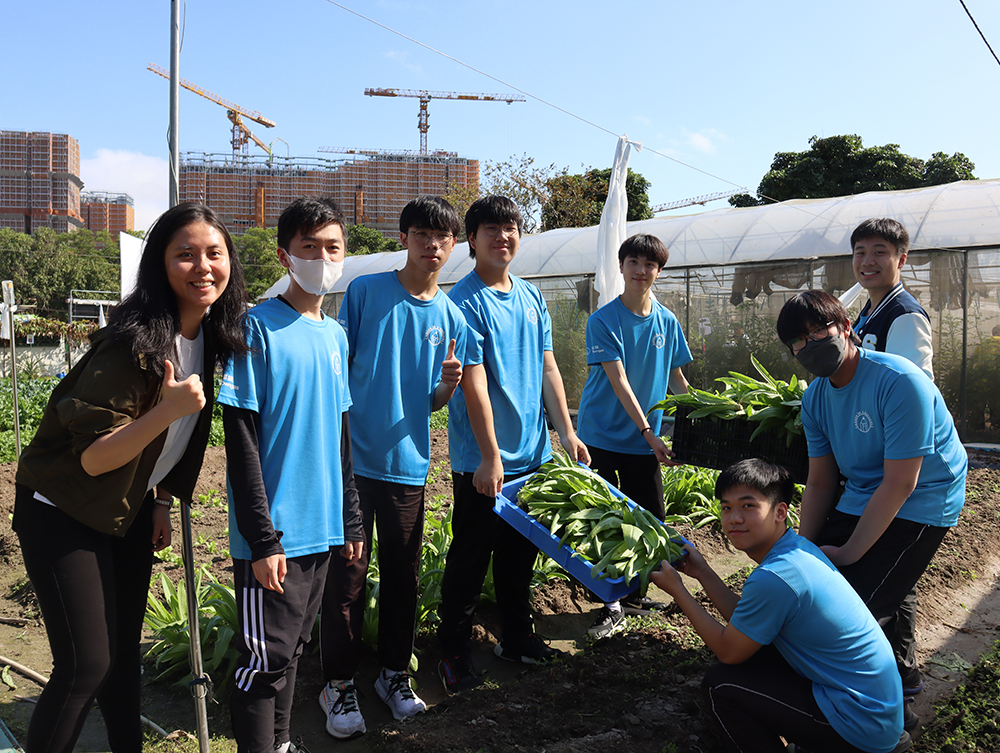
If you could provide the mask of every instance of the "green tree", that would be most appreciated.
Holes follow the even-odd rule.
[[[248,298],[252,303],[287,272],[277,259],[277,227],[263,228],[254,227],[248,229],[241,235],[234,238],[236,252],[243,264]]]
[[[608,194],[612,168],[598,169],[592,168],[581,174],[571,174],[564,172],[547,180],[548,196],[542,207],[542,230],[564,227],[584,227],[598,225]],[[653,216],[649,203],[648,193],[651,183],[640,174],[629,168],[626,180],[626,191],[628,203],[627,221],[645,220]]]
[[[528,234],[537,232],[541,225],[541,209],[550,194],[547,185],[549,180],[559,174],[555,165],[537,166],[533,157],[523,154],[514,156],[502,161],[487,161],[482,164],[479,187],[462,186],[452,181],[444,197],[456,208],[463,219],[469,206],[481,196],[500,195],[508,197],[518,205],[524,219],[524,232]]]
[[[363,255],[400,250],[401,246],[397,241],[388,239],[378,230],[360,224],[348,226],[347,241],[347,255]]]
[[[810,149],[802,152],[776,152],[770,169],[759,185],[757,195],[737,194],[729,198],[730,205],[739,207],[754,206],[791,199],[804,199],[851,195],[872,191],[902,190],[940,184],[954,181],[976,179],[972,172],[976,166],[963,154],[957,152],[950,157],[939,151],[926,161],[904,154],[896,143],[865,148],[859,135],[841,135],[824,138],[813,136],[809,141]]]

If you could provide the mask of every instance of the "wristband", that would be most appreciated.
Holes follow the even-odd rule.
[[[166,499],[162,499],[154,496],[154,502],[155,504],[169,508],[171,508],[173,504],[173,497]]]
[[[644,436],[647,431],[652,431],[652,427],[648,426],[641,430],[640,435]]]

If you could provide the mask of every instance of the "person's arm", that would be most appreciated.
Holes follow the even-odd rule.
[[[668,385],[670,392],[676,395],[686,394],[688,391],[689,384],[683,374],[680,367],[676,367],[670,370]]]
[[[462,375],[462,363],[455,355],[456,339],[451,339],[447,354],[442,363],[441,372],[441,378],[435,388],[432,401],[432,412],[438,410],[448,403],[460,383]]]
[[[494,497],[499,494],[503,484],[504,471],[495,432],[492,409],[489,396],[486,370],[484,364],[467,365],[464,372],[462,384],[470,425],[480,451],[481,461],[473,476],[473,483],[478,492],[489,497]]]
[[[883,479],[867,503],[858,523],[847,542],[842,547],[828,546],[820,547],[834,564],[840,566],[853,564],[858,561],[883,534],[916,486],[922,462],[922,457],[884,461],[884,472]]]
[[[921,368],[927,376],[933,380],[933,350],[931,329],[929,319],[919,312],[911,312],[899,316],[891,323],[886,337],[885,352],[902,356]]]
[[[545,349],[543,359],[543,373],[542,392],[543,404],[563,447],[571,459],[589,465],[591,461],[588,449],[577,436],[573,428],[566,401],[564,386],[553,352]]]
[[[206,400],[200,376],[196,373],[179,382],[174,379],[174,368],[169,360],[164,362],[164,375],[161,388],[161,398],[157,405],[136,419],[98,437],[81,454],[81,466],[91,476],[97,476],[122,467],[134,459],[155,439],[166,430],[175,420],[197,412],[205,406]]]
[[[601,362],[606,376],[617,398],[629,417],[636,426],[653,451],[656,458],[660,463],[670,463],[673,453],[656,433],[650,429],[645,414],[638,402],[630,385],[624,368],[620,360]]]
[[[262,476],[257,429],[259,414],[252,410],[226,405],[222,408],[229,481],[233,492],[233,499],[229,501],[234,511],[238,531],[246,541],[251,551],[252,566],[256,579],[267,589],[283,593],[282,585],[287,569],[284,551],[280,543],[280,535],[273,528],[268,500]]]
[[[350,562],[357,561],[362,555],[364,542],[363,515],[360,509],[360,502],[353,472],[353,460],[349,418],[349,413],[345,410],[342,414],[341,445],[341,463],[343,494],[344,544],[340,554]]]
[[[731,664],[742,663],[755,654],[761,646],[731,625],[724,625],[710,615],[685,587],[678,571],[664,560],[659,569],[650,575],[653,583],[672,597],[691,622],[694,629],[722,663]],[[727,621],[731,618],[739,599],[724,583],[693,547],[685,546],[686,555],[680,566],[685,573],[697,579],[713,603]]]
[[[799,511],[799,535],[815,543],[826,520],[835,504],[840,483],[840,474],[839,467],[832,452],[820,457],[810,457],[807,480]]]

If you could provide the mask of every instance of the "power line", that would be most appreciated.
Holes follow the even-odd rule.
[[[975,19],[972,15],[965,3],[964,0],[959,0],[963,8],[992,55],[1000,66],[1000,60],[983,33]]]

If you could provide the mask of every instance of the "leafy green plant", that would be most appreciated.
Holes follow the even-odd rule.
[[[231,682],[238,658],[234,641],[238,628],[236,600],[233,589],[220,582],[203,567],[196,572],[195,585],[199,607],[199,625],[204,671],[213,679],[217,694],[223,694]],[[175,586],[162,572],[158,578],[163,599],[157,597],[151,588],[147,601],[145,624],[155,635],[154,643],[147,652],[146,657],[158,672],[154,679],[168,679],[180,676],[176,684],[183,687],[187,685],[190,672],[189,664],[190,634],[188,621],[186,588],[183,580]]]

